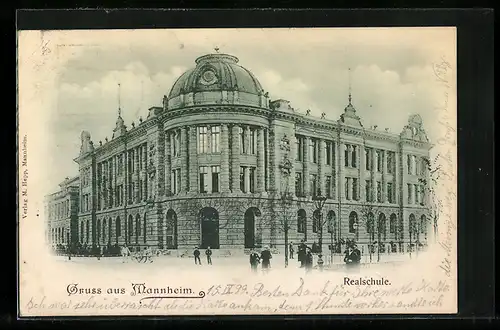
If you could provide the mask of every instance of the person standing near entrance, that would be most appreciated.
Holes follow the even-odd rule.
[[[260,257],[258,253],[253,249],[252,249],[249,256],[250,260],[249,259],[250,263],[252,272],[257,272],[257,267],[260,262]]]
[[[207,263],[210,265],[212,265],[212,258],[211,260],[212,250],[211,251],[210,246],[208,246],[205,252],[207,259]]]
[[[262,268],[264,271],[268,271],[270,267],[270,260],[272,257],[272,255],[269,249],[270,248],[266,246],[264,250],[261,253],[260,259],[262,260]]]
[[[293,242],[290,242],[289,247],[289,249],[290,259],[294,259],[294,251]]]
[[[197,264],[201,265],[200,252],[198,248],[199,247],[195,247],[193,254],[194,255],[195,263],[196,264]]]
[[[305,264],[306,272],[310,272],[312,270],[313,264],[313,256],[311,251],[309,250],[306,255],[305,258]]]

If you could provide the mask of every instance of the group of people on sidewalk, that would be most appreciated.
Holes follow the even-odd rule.
[[[194,250],[193,254],[194,256],[195,264],[200,265],[201,265],[200,251],[198,247],[195,247]],[[212,265],[212,260],[211,255],[212,257],[212,251],[209,245],[205,251],[207,262],[208,265]]]

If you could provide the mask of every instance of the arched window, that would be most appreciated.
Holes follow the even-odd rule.
[[[146,214],[144,214],[143,227],[143,240],[145,244],[147,241],[147,230],[146,232],[147,227],[145,226],[147,226],[146,221]]]
[[[334,211],[332,210],[330,211],[329,211],[327,215],[328,225],[328,233],[333,233],[335,238],[336,236],[337,226],[336,219],[336,215]]]
[[[95,233],[97,244],[100,244],[101,225],[101,220],[99,219],[97,220],[96,235]]]
[[[82,220],[80,228],[80,241],[83,245],[84,241],[84,223]]]
[[[306,233],[306,214],[305,210],[301,209],[297,211],[297,232],[300,233]]]
[[[116,234],[117,238],[121,236],[121,222],[120,217],[117,217],[116,220]]]
[[[381,213],[380,213],[378,218],[377,227],[377,231],[379,240],[385,240],[386,238],[386,219],[385,214]]]
[[[424,215],[422,215],[420,221],[420,233],[424,234],[425,232],[426,234],[426,225],[427,227],[426,220],[426,216]]]
[[[111,243],[112,237],[112,218],[109,218],[108,229],[108,242]]]
[[[313,233],[317,233],[320,229],[321,225],[321,215],[319,210],[315,210],[313,213],[313,229],[312,227]]]
[[[103,243],[106,243],[106,228],[107,226],[106,219],[103,219],[102,230],[102,237]]]
[[[174,210],[171,209],[167,211],[166,217],[166,221],[165,226],[166,224],[165,247],[168,249],[176,249],[177,247],[177,216]]]
[[[417,225],[416,220],[414,214],[410,214],[409,219],[409,234],[413,236],[414,235],[417,233]]]
[[[392,234],[396,233],[397,221],[397,217],[393,212],[390,217],[390,233]]]
[[[370,212],[367,217],[366,228],[367,233],[370,234],[370,237],[374,238],[374,216],[372,212]]]
[[[356,233],[358,224],[358,216],[356,212],[352,211],[349,216],[349,233]]]
[[[131,237],[133,236],[133,216],[131,215],[129,215],[128,224],[128,236]]]
[[[89,243],[89,237],[90,229],[90,225],[89,220],[87,220],[86,225],[86,237],[85,242],[88,243]]]

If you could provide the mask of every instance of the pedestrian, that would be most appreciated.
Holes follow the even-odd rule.
[[[260,263],[260,257],[258,253],[253,249],[250,252],[249,260],[250,262],[252,272],[256,273],[257,271],[258,264]]]
[[[305,240],[302,240],[298,248],[298,260],[300,263],[300,268],[303,268],[305,265],[307,254],[308,249],[310,252],[310,248],[305,244]]]
[[[355,271],[357,270],[360,263],[361,255],[360,251],[359,250],[356,245],[357,244],[351,244],[346,251],[345,254],[344,262],[346,263],[346,266],[349,271]]]
[[[324,263],[322,256],[323,257],[321,253],[320,255],[319,253],[317,262],[318,268],[321,271],[323,271],[323,267]]]
[[[121,247],[122,263],[125,263],[129,258],[130,254],[131,254],[129,249],[126,243]]]
[[[208,246],[205,252],[207,259],[207,263],[210,265],[212,265],[212,258],[211,260],[212,250],[211,251],[210,246]]]
[[[293,242],[290,242],[289,247],[290,259],[294,259],[294,251]]]
[[[270,248],[266,246],[262,252],[261,253],[260,259],[262,260],[262,268],[264,271],[268,271],[270,267],[270,260],[272,257],[272,255],[269,249]]]
[[[198,248],[199,247],[195,247],[193,254],[194,254],[195,264],[197,264],[201,265],[200,252]]]
[[[311,251],[308,251],[305,258],[305,264],[306,272],[310,272],[312,270],[313,264],[313,256]]]

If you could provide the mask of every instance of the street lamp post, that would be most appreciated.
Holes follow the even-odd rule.
[[[288,265],[288,232],[290,228],[288,219],[287,212],[291,205],[293,200],[293,197],[289,191],[289,181],[291,173],[293,166],[292,162],[289,160],[288,155],[290,151],[290,142],[288,138],[284,135],[280,142],[280,148],[283,153],[283,158],[281,163],[279,167],[283,178],[282,183],[284,187],[281,192],[281,202],[283,209],[283,220],[282,227],[284,234],[284,244],[285,267],[289,266]]]
[[[319,188],[316,195],[315,193],[312,197],[317,213],[317,219],[313,219],[319,224],[319,237],[318,241],[319,247],[319,251],[322,252],[322,247],[323,225],[323,219],[322,210],[326,202],[327,198],[326,196],[322,196],[321,194],[321,190]]]

